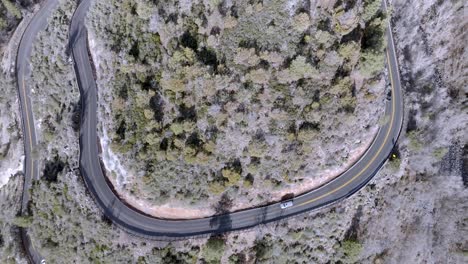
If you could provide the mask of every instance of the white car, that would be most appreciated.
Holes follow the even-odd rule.
[[[289,207],[292,207],[293,205],[293,201],[291,200],[289,201],[288,201],[280,203],[280,207],[281,209],[285,209]]]

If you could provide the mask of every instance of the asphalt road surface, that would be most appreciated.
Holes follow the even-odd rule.
[[[31,89],[27,85],[26,79],[30,76],[30,65],[29,61],[31,54],[33,44],[38,32],[45,29],[47,25],[47,19],[58,3],[58,0],[47,0],[42,7],[34,16],[23,33],[19,46],[16,61],[16,72],[18,93],[20,101],[20,105],[22,118],[23,134],[25,157],[23,170],[25,177],[22,196],[21,209],[22,215],[27,215],[27,206],[30,200],[29,191],[33,180],[38,180],[40,176],[39,173],[38,162],[34,157],[34,149],[37,145],[37,141],[31,101]],[[31,261],[35,263],[39,263],[43,260],[40,254],[34,249],[29,236],[27,233],[27,229],[21,228],[21,233],[22,241]]]
[[[158,239],[173,239],[199,235],[212,234],[244,229],[279,220],[326,206],[344,199],[355,193],[368,183],[384,164],[391,152],[398,138],[403,120],[403,102],[398,67],[391,30],[389,25],[386,33],[388,41],[386,53],[392,92],[390,100],[386,100],[385,107],[386,123],[381,126],[372,144],[363,156],[350,168],[340,176],[326,184],[314,190],[294,198],[294,205],[285,209],[280,209],[280,203],[276,203],[266,206],[239,211],[217,216],[190,220],[172,220],[160,219],[148,216],[130,207],[121,201],[112,190],[103,173],[99,160],[97,127],[97,89],[88,55],[87,31],[84,21],[91,0],[82,0],[73,17],[70,28],[70,46],[74,60],[75,71],[80,89],[82,106],[80,137],[80,171],[88,189],[96,202],[106,216],[123,229],[140,236]],[[28,95],[29,89],[23,84],[24,75],[28,73],[27,61],[29,56],[33,39],[39,30],[45,27],[47,16],[56,4],[58,0],[48,0],[43,8],[29,25],[19,50],[17,71],[19,95],[21,100],[26,159],[25,164],[26,177],[25,191],[23,195],[23,205],[26,205],[29,198],[26,191],[29,187],[32,179],[38,179],[37,163],[31,159],[32,150],[36,142],[30,99]],[[25,245],[34,263],[38,263],[43,259],[30,245],[28,237]]]
[[[83,0],[78,8],[72,20],[70,38],[76,73],[82,97],[83,110],[80,137],[80,146],[81,150],[80,165],[81,172],[88,188],[95,200],[106,216],[116,224],[128,231],[142,236],[155,237],[159,239],[183,237],[219,233],[247,228],[279,220],[308,211],[322,207],[350,196],[364,186],[379,170],[390,154],[398,137],[402,123],[403,105],[398,69],[391,32],[387,30],[387,36],[389,41],[387,55],[392,85],[392,98],[386,102],[385,111],[388,121],[379,129],[378,133],[369,149],[357,163],[344,173],[324,186],[294,198],[294,206],[282,210],[279,203],[240,211],[218,216],[188,220],[174,220],[160,219],[145,215],[123,203],[113,191],[106,180],[99,161],[97,128],[97,97],[96,93],[97,89],[87,51],[87,34],[84,19],[91,0]]]

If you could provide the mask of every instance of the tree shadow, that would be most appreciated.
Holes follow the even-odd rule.
[[[211,218],[210,221],[210,228],[217,227],[216,231],[213,233],[222,233],[224,232],[232,229],[232,222],[231,215],[229,211],[232,206],[232,201],[226,193],[224,193],[221,197],[220,201],[218,203],[215,207],[216,213],[216,215]]]
[[[232,222],[231,217],[229,213],[227,213],[225,214],[213,216],[210,220],[210,227],[217,227],[214,233],[223,233],[232,229]]]

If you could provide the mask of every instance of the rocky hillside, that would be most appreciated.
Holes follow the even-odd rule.
[[[462,1],[394,1],[393,25],[399,57],[402,80],[405,90],[406,125],[400,141],[400,150],[402,162],[400,169],[401,177],[397,182],[385,185],[382,194],[375,197],[374,204],[368,211],[372,216],[367,220],[361,221],[360,226],[364,247],[361,256],[371,259],[372,254],[383,262],[394,263],[465,263],[468,259],[468,218],[465,212],[468,210],[468,187],[467,183],[468,171],[468,136],[466,129],[468,123],[467,100],[467,69],[468,53],[466,49],[467,34],[466,29],[468,23],[464,17],[467,4]],[[382,177],[377,176],[376,183]]]
[[[0,96],[0,188],[7,183],[10,177],[15,174],[22,171],[23,167],[23,149],[21,127],[21,121],[19,113],[19,106],[17,100],[17,90],[13,75],[8,72],[0,72],[0,92],[3,96]]]
[[[14,70],[17,46],[20,40],[23,31],[33,14],[35,5],[41,1],[29,0],[20,1],[0,0],[0,85],[0,181],[0,187],[6,184],[11,176],[23,170],[23,145],[21,139],[21,121],[19,113],[19,108]]]
[[[383,112],[385,83],[382,77],[385,15],[379,11],[380,1],[337,2],[333,5],[306,1],[179,1],[155,2],[130,0],[119,2],[109,0],[96,2],[91,8],[89,18],[91,50],[97,69],[99,91],[101,136],[104,162],[118,190],[133,199],[141,199],[136,204],[146,203],[145,208],[155,204],[165,205],[148,212],[168,217],[163,208],[172,207],[206,209],[197,216],[213,214],[213,206],[223,197],[228,197],[236,209],[281,199],[283,194],[304,192],[336,176],[363,153],[375,134]]]
[[[31,12],[35,4],[38,4],[42,2],[42,0],[0,0],[0,50],[4,44],[9,41],[12,34],[16,28],[18,24],[26,13]]]
[[[392,19],[405,94],[406,122],[396,151],[398,158],[388,162],[369,184],[357,194],[337,205],[299,216],[285,221],[222,236],[171,242],[157,242],[131,236],[116,227],[103,217],[86,192],[82,182],[71,165],[65,165],[54,180],[44,179],[37,183],[33,192],[32,219],[16,218],[14,213],[21,189],[16,176],[0,192],[0,222],[2,226],[0,240],[0,256],[5,263],[21,261],[15,241],[17,226],[30,226],[35,243],[49,263],[61,263],[65,260],[80,263],[338,263],[468,263],[468,218],[466,214],[468,207],[467,169],[468,165],[466,129],[467,119],[466,61],[468,56],[464,46],[466,39],[466,23],[463,19],[463,1],[401,1],[394,2]],[[62,31],[57,29],[65,26],[71,13],[73,7],[64,1],[54,17],[52,27],[42,35],[42,44],[37,45],[35,59],[40,58],[39,51],[56,50],[55,58],[67,59],[63,48],[67,40],[55,41]],[[58,140],[65,138],[68,130],[53,123],[59,132],[54,144],[62,144]],[[59,157],[68,164],[73,164],[72,152],[60,152]],[[72,67],[66,66],[58,79],[67,81]],[[73,124],[69,119],[60,124],[69,128]],[[68,140],[76,140],[72,133]],[[40,83],[41,79],[31,80]]]

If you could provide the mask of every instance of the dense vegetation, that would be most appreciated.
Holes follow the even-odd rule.
[[[41,168],[45,169],[47,163],[64,162],[63,170],[58,171],[52,182],[43,177],[33,186],[29,217],[17,217],[22,177],[12,177],[9,183],[0,189],[0,262],[5,263],[26,263],[27,259],[20,253],[18,226],[28,226],[35,245],[49,263],[77,262],[83,263],[383,263],[403,259],[410,263],[432,262],[466,263],[468,248],[466,240],[467,220],[466,216],[468,191],[460,176],[466,176],[467,147],[463,140],[465,136],[464,113],[463,77],[449,75],[446,70],[462,61],[462,56],[453,56],[453,50],[447,53],[451,60],[441,62],[437,57],[426,55],[420,31],[413,40],[403,33],[415,31],[398,25],[407,24],[408,18],[395,20],[406,44],[398,43],[409,53],[404,56],[417,56],[419,61],[409,57],[402,61],[402,79],[407,90],[414,89],[409,95],[412,112],[405,137],[404,130],[396,151],[398,160],[391,161],[391,170],[384,168],[371,182],[358,193],[338,204],[315,212],[241,232],[212,237],[169,243],[136,238],[116,228],[100,212],[87,192],[77,170],[77,136],[72,132],[73,120],[72,115],[78,106],[66,96],[56,96],[56,92],[77,99],[77,87],[69,84],[72,67],[61,63],[67,59],[65,53],[67,24],[74,7],[69,1],[62,1],[62,8],[51,19],[53,25],[47,32],[43,33],[32,60],[36,74],[33,81],[40,87],[54,87],[34,96],[35,100],[48,98],[35,109],[35,118],[49,121],[37,131],[56,131],[39,137],[43,147],[40,152]],[[462,18],[461,2],[447,10],[453,3],[438,1],[431,7],[436,8],[440,5],[445,9],[430,19],[439,21],[437,27],[430,23],[422,23],[420,29],[425,30],[436,28],[426,40],[436,41],[437,36],[446,43],[442,33],[448,30],[452,33],[453,25],[438,15],[449,15],[451,19]],[[16,90],[13,80],[3,80],[3,74],[0,87],[6,94],[0,101],[10,104],[7,100]],[[402,2],[399,12],[403,9],[417,18],[430,17],[413,10],[420,3]],[[421,58],[428,60],[429,67],[440,67],[440,72],[421,76]],[[228,178],[240,172],[241,162],[232,161],[224,173]],[[216,212],[222,212],[233,203],[224,192]],[[337,1],[335,8],[350,9],[355,1]],[[251,175],[244,180],[256,185],[255,177]],[[316,124],[307,124],[307,129],[315,129]],[[459,27],[459,39],[463,36],[463,27]],[[63,117],[56,119],[57,113],[63,113]],[[66,145],[68,150],[54,147]],[[193,45],[188,37],[186,46]],[[456,44],[463,46],[463,42],[455,40]],[[12,126],[10,132],[18,129]],[[439,98],[447,99],[438,103]]]
[[[41,1],[42,0],[23,0],[19,1],[13,0],[0,0],[0,46],[7,41],[16,27],[23,17],[22,10],[28,8],[32,5]]]
[[[307,3],[285,9],[285,1],[224,1],[198,2],[185,6],[176,2],[127,1],[117,2],[109,0],[96,3],[91,12],[90,23],[114,59],[106,58],[106,64],[99,71],[105,80],[111,71],[115,78],[110,78],[112,123],[103,125],[113,129],[110,133],[113,150],[118,153],[136,180],[126,183],[127,190],[141,198],[157,203],[173,198],[194,203],[207,198],[219,197],[225,190],[232,196],[248,191],[251,186],[275,189],[300,182],[303,177],[317,172],[317,167],[325,168],[342,163],[340,159],[332,158],[324,164],[308,163],[321,158],[313,146],[331,140],[341,121],[354,118],[357,101],[355,84],[351,73],[356,72],[370,79],[379,74],[383,68],[384,28],[384,15],[379,11],[380,1],[367,1],[361,6],[339,1],[329,10],[321,10],[313,22],[307,11]],[[368,101],[376,96],[361,90],[369,94]],[[264,194],[254,199],[264,200]]]

